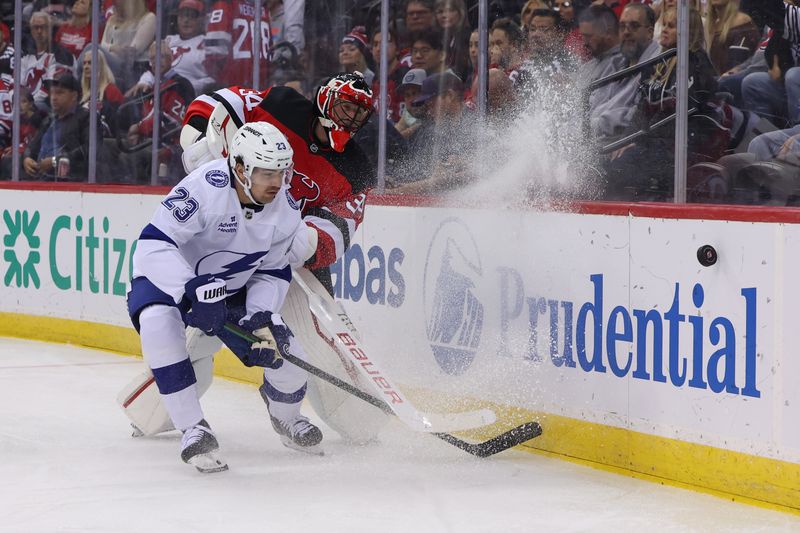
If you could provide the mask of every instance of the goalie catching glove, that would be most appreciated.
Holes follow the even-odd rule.
[[[250,332],[262,341],[250,344],[244,342],[226,343],[240,360],[247,366],[254,366],[278,369],[283,365],[282,352],[288,351],[291,339],[293,335],[289,328],[284,323],[280,314],[265,311],[255,313],[248,319],[241,320],[239,325],[244,329]]]

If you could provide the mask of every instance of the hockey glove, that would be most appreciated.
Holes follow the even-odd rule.
[[[293,332],[284,324],[280,314],[264,311],[253,314],[249,320],[241,320],[240,326],[262,340],[251,345],[246,353],[240,353],[236,354],[246,366],[253,366],[266,367],[275,369],[280,368],[283,364],[281,353],[288,351]]]
[[[223,331],[226,319],[227,311],[225,299],[227,295],[225,281],[213,278],[213,276],[207,274],[196,277],[185,284],[185,295],[191,302],[191,310],[185,317],[186,324],[199,329],[210,335],[217,335]]]

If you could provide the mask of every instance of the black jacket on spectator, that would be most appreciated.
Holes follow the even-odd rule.
[[[615,159],[607,164],[607,200],[664,200],[671,197],[674,183],[675,120],[636,140],[633,146],[625,150]],[[689,76],[694,81],[689,91],[689,108],[697,109],[689,118],[688,156],[690,165],[702,161],[715,160],[722,156],[730,141],[730,130],[717,125],[726,123],[720,107],[715,104],[714,98],[717,86],[715,70],[704,50],[689,52]],[[677,78],[676,57],[665,63],[659,63],[652,70],[643,72],[640,90],[643,96],[634,123],[634,129],[647,129],[657,122],[675,113],[676,109]]]
[[[82,181],[87,179],[88,171],[90,114],[88,110],[78,106],[75,111],[66,116],[61,122],[59,137],[62,147],[59,154],[69,158],[70,164],[69,179],[73,181]],[[43,137],[55,119],[54,115],[50,114],[43,121],[37,133],[26,148],[24,156],[38,161]],[[97,171],[98,175],[104,172],[106,160],[103,144],[98,142],[97,157]],[[53,179],[53,175],[41,177],[45,180]],[[98,133],[102,133],[102,128],[98,122]]]
[[[740,6],[740,11],[750,15],[756,25],[760,28],[766,25],[773,29],[775,34],[780,35],[783,33],[784,21],[784,4],[783,0],[742,0]]]

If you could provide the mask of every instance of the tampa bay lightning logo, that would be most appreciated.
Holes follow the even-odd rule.
[[[484,307],[475,295],[475,281],[483,275],[477,246],[467,226],[455,217],[444,220],[435,232],[428,250],[423,281],[423,301],[425,312],[428,339],[434,356],[438,364],[446,373],[454,375],[462,374],[472,364],[479,346],[483,327]]]
[[[285,191],[289,206],[293,209],[296,210],[300,210],[300,206],[294,199],[290,193],[288,189],[285,190]]]
[[[215,187],[222,188],[226,187],[229,182],[229,178],[227,173],[221,170],[215,169],[207,172],[205,176],[206,181]]]
[[[195,266],[195,275],[211,274],[216,278],[226,280],[229,294],[242,288],[259,265],[262,259],[269,251],[264,251],[247,254],[225,250],[221,250],[208,255],[200,259]]]

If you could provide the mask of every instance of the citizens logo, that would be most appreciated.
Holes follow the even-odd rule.
[[[7,266],[3,278],[5,286],[23,288],[46,288],[51,283],[59,290],[87,291],[98,294],[111,294],[124,297],[132,271],[132,256],[137,242],[111,236],[111,222],[107,216],[97,220],[93,217],[61,215],[43,222],[40,211],[3,211],[3,259]]]
[[[38,249],[41,243],[36,231],[41,217],[37,211],[32,214],[26,211],[15,211],[13,215],[8,210],[4,210],[3,217],[5,228],[3,239],[3,243],[6,248],[3,254],[3,258],[8,265],[3,279],[5,286],[28,287],[32,285],[36,288],[40,288],[40,280],[36,266],[41,262],[41,255]]]
[[[476,283],[483,275],[478,248],[466,225],[456,218],[445,219],[435,232],[428,250],[423,281],[423,299],[428,339],[436,361],[447,374],[460,375],[472,364],[480,343],[484,319],[484,307],[475,294]]]

